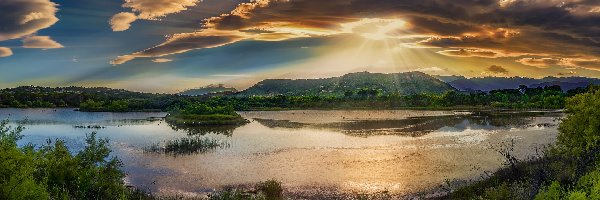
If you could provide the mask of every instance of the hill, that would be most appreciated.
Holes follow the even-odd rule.
[[[220,85],[211,85],[204,87],[194,89],[190,89],[183,92],[178,93],[178,95],[195,96],[200,96],[209,94],[224,93],[230,92],[234,93],[237,92],[237,89],[228,87],[226,87],[222,84],[218,84]]]
[[[270,79],[264,80],[258,83],[246,90],[237,94],[240,96],[262,96],[285,95],[297,96],[298,95],[325,95],[342,96],[352,94],[359,94],[368,90],[370,95],[374,91],[381,94],[386,94],[397,93],[401,95],[405,95],[427,93],[433,93],[438,94],[455,89],[449,85],[427,74],[420,72],[395,73],[389,74],[362,72],[352,73],[340,77],[336,77],[319,79]]]
[[[451,77],[441,76],[439,79],[446,82],[453,87],[461,91],[487,91],[503,89],[515,89],[522,85],[534,88],[548,86],[558,85],[565,91],[581,87],[586,87],[591,84],[596,85],[600,84],[600,79],[583,77],[547,77],[539,79],[520,77],[488,77],[466,78],[465,77],[459,78],[452,76]]]

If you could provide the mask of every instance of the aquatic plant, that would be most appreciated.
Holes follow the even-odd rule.
[[[144,147],[144,151],[154,153],[161,153],[175,155],[182,155],[198,153],[204,153],[213,150],[221,148],[227,148],[231,145],[225,141],[220,140],[206,137],[188,137],[179,139],[166,141],[164,145],[158,144],[153,144],[145,148]]]
[[[254,186],[254,190],[245,190],[238,188],[228,189],[220,191],[215,192],[210,195],[210,200],[280,200],[284,199],[283,192],[283,188],[280,182],[274,179],[258,183]]]
[[[263,194],[267,200],[278,200],[283,199],[283,189],[280,182],[274,179],[258,183],[256,186],[256,190]]]

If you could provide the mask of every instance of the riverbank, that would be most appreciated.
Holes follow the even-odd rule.
[[[566,109],[567,116],[560,122],[558,138],[556,144],[540,150],[536,156],[520,159],[515,156],[512,146],[502,149],[498,152],[504,159],[504,167],[491,174],[483,175],[484,179],[472,183],[465,186],[454,189],[449,185],[447,194],[439,198],[464,199],[534,199],[538,200],[553,199],[600,199],[600,127],[597,126],[600,122],[600,90],[593,90],[586,93],[575,96],[567,100]]]

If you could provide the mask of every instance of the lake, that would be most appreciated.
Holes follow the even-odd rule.
[[[93,131],[97,131],[99,138],[109,138],[114,155],[123,160],[127,183],[157,194],[166,195],[180,194],[189,195],[201,194],[227,187],[242,187],[270,179],[281,181],[288,195],[299,198],[322,198],[386,192],[400,196],[426,191],[434,191],[448,180],[469,180],[478,178],[487,171],[493,171],[502,165],[503,159],[497,151],[512,146],[519,159],[540,154],[537,150],[555,142],[559,119],[563,114],[556,112],[516,112],[381,110],[320,111],[316,110],[239,112],[252,123],[238,127],[219,127],[191,128],[170,126],[164,120],[165,113],[92,113],[78,112],[71,109],[0,109],[0,119],[11,119],[11,124],[22,123],[26,126],[20,145],[29,144],[43,145],[50,138],[63,139],[72,150],[77,151],[83,148],[85,135]],[[150,146],[163,144],[167,141],[190,137],[214,138],[228,145],[207,152],[188,154],[161,154],[144,151]]]

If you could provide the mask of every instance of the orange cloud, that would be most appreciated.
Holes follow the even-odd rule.
[[[173,54],[183,53],[195,49],[201,49],[218,47],[244,39],[245,37],[226,32],[196,32],[194,33],[183,33],[174,35],[165,42],[152,48],[137,52],[132,54],[120,56],[110,62],[112,65],[119,65],[137,58],[160,57]]]
[[[132,22],[136,21],[137,20],[137,16],[133,13],[125,12],[120,12],[122,13],[115,14],[111,19],[109,23],[110,24],[113,31],[124,31],[130,28]]]
[[[157,63],[164,63],[173,61],[172,59],[160,58],[152,60],[152,62]]]
[[[35,48],[46,49],[63,48],[64,46],[53,40],[48,36],[30,36],[23,39],[23,47],[26,48]]]
[[[7,57],[13,55],[13,53],[11,49],[6,47],[0,47],[0,57]]]
[[[2,0],[0,3],[0,26],[0,41],[19,38],[36,33],[39,30],[47,28],[58,22],[59,19],[55,16],[58,10],[57,8],[58,4],[54,3],[49,0]]]
[[[130,28],[131,23],[138,19],[151,20],[157,20],[162,17],[172,14],[187,10],[189,7],[196,6],[200,0],[125,0],[125,2],[122,6],[125,8],[129,8],[136,13],[126,12],[122,12],[114,15],[109,22],[113,31],[124,31]]]
[[[516,61],[524,65],[533,66],[543,68],[548,67],[553,65],[557,65],[561,63],[561,61],[560,59],[552,58],[521,58]]]

